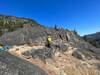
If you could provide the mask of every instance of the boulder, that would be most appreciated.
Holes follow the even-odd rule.
[[[7,52],[0,52],[0,75],[49,75],[47,73],[37,66],[28,62],[28,61],[23,60],[10,54]]]

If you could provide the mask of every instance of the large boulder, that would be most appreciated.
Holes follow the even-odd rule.
[[[10,54],[7,52],[0,52],[0,75],[49,75],[47,73],[37,66],[28,62],[28,61],[23,60]]]

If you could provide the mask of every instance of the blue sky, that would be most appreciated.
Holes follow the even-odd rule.
[[[81,36],[82,35],[94,33],[100,31],[100,0],[0,0],[0,14],[10,15],[14,16],[21,17],[31,18],[35,20],[39,23],[46,26],[50,27],[54,27],[55,24],[59,26],[60,27],[68,28],[69,29],[73,30],[75,28]]]

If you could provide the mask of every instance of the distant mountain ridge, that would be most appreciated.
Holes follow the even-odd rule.
[[[86,35],[83,37],[86,41],[99,48],[100,48],[100,32],[97,32],[97,33]]]

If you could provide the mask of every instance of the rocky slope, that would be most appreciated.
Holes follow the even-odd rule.
[[[78,35],[75,32],[67,30],[61,29],[52,29],[36,26],[28,26],[15,31],[11,32],[5,34],[0,37],[0,42],[4,44],[5,45],[10,45],[13,47],[10,49],[5,53],[0,53],[0,61],[1,63],[5,63],[4,65],[6,65],[8,64],[7,68],[5,68],[5,70],[2,70],[3,69],[3,65],[1,64],[0,63],[1,68],[0,70],[1,74],[8,75],[10,75],[10,73],[12,73],[12,75],[33,75],[100,75],[100,49],[93,46],[85,41]],[[47,36],[51,34],[52,40],[51,48],[49,48],[46,46],[47,40]],[[10,67],[11,69],[11,71],[10,72],[9,69]],[[20,73],[20,69],[21,70],[21,74],[17,74]],[[15,71],[17,71],[17,73],[14,74]],[[28,71],[25,70],[28,69]],[[7,70],[7,72],[4,71]],[[24,63],[24,67],[23,65]],[[34,66],[35,65],[37,66]],[[8,72],[8,74],[7,73]]]
[[[98,32],[93,34],[87,35],[86,35],[83,37],[86,41],[99,48],[100,48],[100,32]]]

